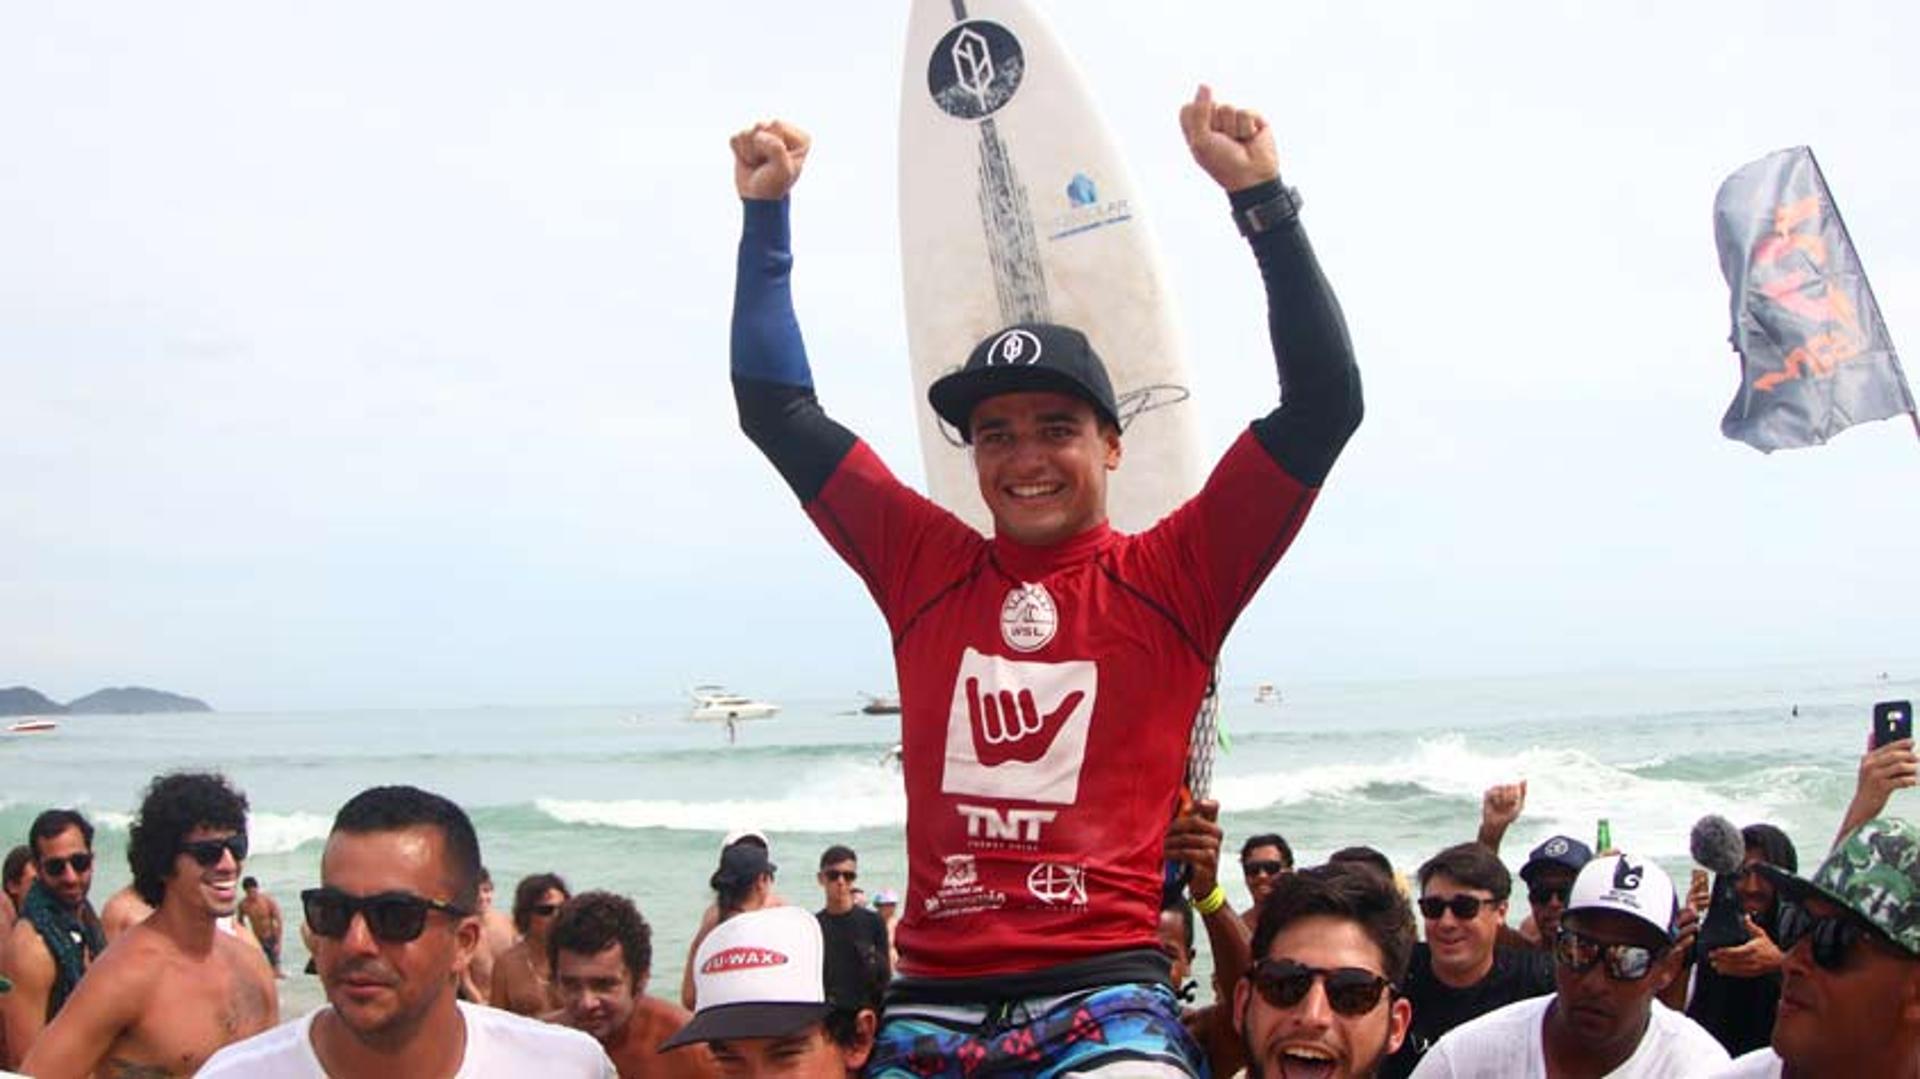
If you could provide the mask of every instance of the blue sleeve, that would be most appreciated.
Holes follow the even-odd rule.
[[[735,298],[731,331],[731,374],[741,428],[775,466],[803,504],[812,501],[857,441],[852,433],[828,417],[817,400],[791,296],[792,257],[787,200],[743,200],[744,224],[738,252]]]

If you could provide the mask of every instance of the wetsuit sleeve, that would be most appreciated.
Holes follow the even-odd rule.
[[[1319,487],[1363,416],[1361,384],[1343,314],[1297,217],[1250,238],[1267,293],[1269,329],[1282,393],[1280,406],[1251,425],[1255,437],[1280,466],[1307,487]],[[1280,181],[1276,180],[1231,194],[1235,210],[1263,202],[1281,193]]]
[[[744,225],[739,249],[731,339],[731,375],[741,428],[774,465],[835,551],[861,576],[896,635],[924,599],[930,577],[924,567],[965,565],[980,539],[971,529],[896,479],[866,443],[826,415],[816,397],[791,295],[792,257],[787,200],[744,200]]]

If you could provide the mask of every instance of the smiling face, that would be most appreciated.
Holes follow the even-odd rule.
[[[565,1024],[589,1034],[604,1044],[613,1044],[625,1029],[634,1011],[637,995],[644,991],[644,984],[636,986],[625,962],[622,946],[617,940],[595,955],[589,956],[560,948],[553,977],[565,1012]]]
[[[1117,468],[1121,458],[1119,431],[1101,423],[1092,405],[1074,396],[1045,392],[1015,392],[985,398],[975,407],[970,422],[979,491],[994,520],[996,534],[1034,547],[1060,543],[1106,520],[1107,473]]]
[[[1766,863],[1764,851],[1756,846],[1748,846],[1743,859],[1741,874],[1736,884],[1736,892],[1744,912],[1758,919],[1763,919],[1773,911],[1777,899],[1773,885],[1761,874],[1755,871],[1755,867]]]
[[[222,847],[216,864],[204,867],[185,848],[175,853],[170,876],[166,880],[162,906],[183,904],[190,908],[204,911],[210,919],[231,916],[238,907],[241,864],[229,849]],[[239,834],[235,829],[200,825],[189,831],[182,839],[182,845],[213,841],[226,841]]]
[[[1476,982],[1490,967],[1499,926],[1505,921],[1506,902],[1494,902],[1492,892],[1464,884],[1443,874],[1434,874],[1422,889],[1422,898],[1452,899],[1457,896],[1471,896],[1481,900],[1478,912],[1471,918],[1461,919],[1451,909],[1443,910],[1439,918],[1425,918],[1425,931],[1434,970],[1451,984]]]
[[[404,942],[383,941],[372,935],[365,916],[356,914],[340,937],[312,936],[316,966],[335,1014],[357,1039],[368,1044],[405,1044],[438,1007],[453,1009],[452,974],[471,958],[480,936],[477,917],[456,918],[438,911],[428,914],[420,937]],[[335,832],[329,837],[322,864],[322,884],[358,898],[396,892],[451,903],[458,897],[442,831],[432,826],[416,826],[366,833]]]
[[[1869,932],[1845,951],[1838,970],[1828,970],[1812,960],[1812,939],[1803,940],[1785,953],[1781,976],[1780,999],[1771,1041],[1776,1051],[1787,1063],[1809,1075],[1871,1074],[1874,1069],[1862,1066],[1859,1055],[1911,1042],[1920,1026],[1920,960],[1899,952]],[[1804,902],[1805,911],[1814,918],[1842,917],[1844,910],[1822,898],[1809,896]]]
[[[85,900],[90,888],[93,871],[90,845],[78,826],[70,826],[54,836],[34,839],[39,878],[62,906],[70,910],[78,909]],[[85,870],[77,869],[71,859],[76,855],[85,855],[89,864]]]
[[[1283,851],[1277,846],[1269,844],[1249,848],[1242,858],[1243,877],[1252,899],[1252,905],[1257,909],[1272,891],[1280,874],[1289,871]],[[1281,868],[1274,871],[1276,864]]]
[[[1382,993],[1374,1007],[1360,1016],[1345,1016],[1331,1008],[1323,979],[1316,979],[1304,997],[1290,1007],[1278,1007],[1260,996],[1245,978],[1235,987],[1234,1012],[1252,1079],[1305,1076],[1321,1079],[1371,1075],[1401,1045],[1412,1018],[1411,1004],[1391,993]],[[1330,970],[1351,966],[1384,975],[1384,956],[1357,921],[1325,915],[1303,917],[1283,927],[1274,937],[1265,959],[1290,959],[1303,965]]]

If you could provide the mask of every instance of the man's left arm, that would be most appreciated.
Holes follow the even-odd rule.
[[[151,983],[153,968],[124,952],[105,955],[90,967],[60,1011],[44,1029],[20,1063],[22,1073],[48,1079],[92,1076],[122,1033],[138,1019],[140,998]]]

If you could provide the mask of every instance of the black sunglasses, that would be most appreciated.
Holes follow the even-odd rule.
[[[1286,872],[1288,868],[1284,862],[1277,860],[1243,861],[1242,866],[1244,875],[1251,876],[1276,876]]]
[[[1497,901],[1465,894],[1458,894],[1448,898],[1422,897],[1417,904],[1422,915],[1429,920],[1439,920],[1444,912],[1450,910],[1458,920],[1465,921],[1475,918],[1484,906],[1491,906]]]
[[[1657,957],[1653,949],[1625,944],[1605,944],[1562,927],[1555,940],[1554,953],[1557,962],[1576,973],[1584,973],[1603,960],[1609,977],[1618,981],[1639,981],[1650,975]]]
[[[852,870],[842,870],[829,869],[821,871],[821,877],[827,881],[844,881],[852,884],[857,878],[857,872]]]
[[[347,933],[356,914],[364,916],[369,932],[380,941],[391,943],[405,943],[420,937],[430,911],[441,911],[453,917],[465,917],[472,912],[456,905],[403,892],[387,892],[366,896],[353,896],[329,886],[304,890],[300,893],[307,926],[318,936],[336,939]]]
[[[1792,951],[1802,939],[1810,939],[1813,960],[1820,967],[1830,971],[1841,970],[1853,945],[1871,932],[1854,918],[1844,913],[1825,917],[1814,917],[1797,903],[1782,903],[1779,907],[1776,924],[1778,947],[1783,954]]]
[[[94,863],[92,853],[81,852],[70,856],[49,858],[40,863],[40,874],[50,877],[63,877],[69,867],[77,874],[86,874]]]
[[[1305,999],[1316,979],[1323,979],[1329,1005],[1338,1014],[1349,1017],[1363,1016],[1377,1007],[1383,993],[1392,989],[1387,978],[1372,971],[1350,967],[1327,969],[1308,966],[1289,959],[1264,959],[1255,964],[1247,976],[1253,987],[1263,1001],[1274,1008],[1292,1008]]]
[[[236,863],[243,862],[248,855],[249,843],[246,833],[238,833],[224,838],[184,842],[179,847],[180,852],[191,855],[195,862],[203,868],[212,868],[219,864],[224,852],[231,852]]]
[[[1531,885],[1528,893],[1531,904],[1538,906],[1545,905],[1556,898],[1564,905],[1570,900],[1571,884],[1562,884],[1558,885]]]
[[[562,904],[548,903],[538,903],[525,908],[530,915],[549,917],[554,916],[560,908]]]

